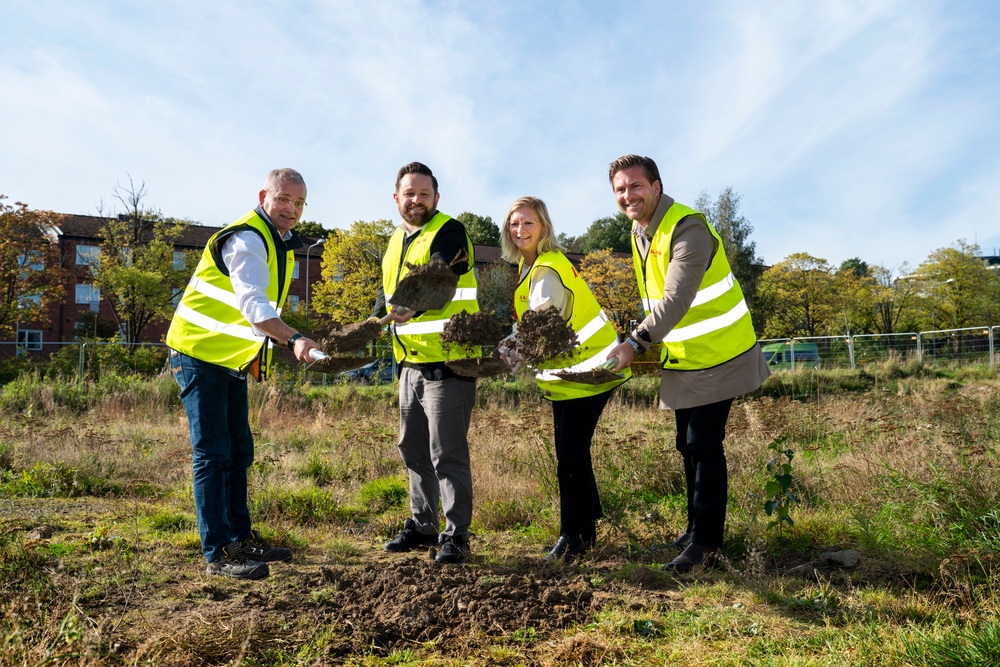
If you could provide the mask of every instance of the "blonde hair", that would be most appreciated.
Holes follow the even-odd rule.
[[[514,243],[511,237],[509,225],[512,215],[519,209],[528,208],[534,211],[542,228],[541,236],[537,247],[537,251],[539,255],[545,252],[554,251],[564,252],[565,250],[558,241],[546,205],[541,199],[529,195],[518,199],[510,207],[501,228],[501,247],[503,259],[515,263],[523,259],[523,253]]]

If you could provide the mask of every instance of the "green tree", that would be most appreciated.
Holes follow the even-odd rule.
[[[560,245],[564,248],[566,252],[577,253],[582,253],[580,244],[581,242],[581,237],[572,236],[568,236],[563,232],[561,232],[556,235]]]
[[[462,222],[474,244],[493,246],[498,247],[500,244],[500,229],[490,216],[481,216],[468,212],[464,212],[455,217]]]
[[[839,270],[840,273],[850,272],[860,278],[870,277],[871,273],[871,270],[867,263],[857,257],[853,257],[841,263]]]
[[[493,315],[501,324],[505,331],[511,331],[514,318],[513,306],[514,300],[514,291],[517,284],[517,271],[516,266],[500,261],[491,263],[480,269],[477,274],[477,286],[478,301],[480,309]]]
[[[806,253],[794,253],[762,274],[759,287],[762,310],[766,315],[763,338],[772,338],[825,335],[836,329],[836,317],[838,306],[832,269],[825,259],[816,258]]]
[[[595,297],[614,324],[618,333],[627,333],[630,320],[638,318],[640,314],[640,299],[631,260],[614,254],[609,248],[589,253],[581,262],[579,271],[590,287]]]
[[[763,260],[756,255],[756,244],[749,238],[754,229],[750,222],[740,213],[741,195],[728,186],[722,190],[714,201],[706,191],[702,191],[695,203],[695,208],[705,214],[706,218],[722,239],[728,261],[735,277],[739,282],[754,322],[755,329],[760,332],[763,328],[764,314],[758,295],[758,285],[764,270]]]
[[[62,266],[60,253],[54,230],[59,216],[51,212],[30,210],[25,203],[17,202],[12,206],[4,203],[6,196],[0,195],[0,256],[0,336],[7,338],[12,336],[18,322],[48,323],[48,306],[63,299],[68,274]]]
[[[599,250],[607,249],[619,252],[631,252],[631,237],[632,221],[623,213],[619,212],[616,216],[600,218],[593,221],[587,231],[574,243],[578,249],[573,251],[586,254]]]
[[[913,310],[912,306],[916,297],[914,282],[896,277],[892,270],[880,265],[870,267],[871,282],[869,283],[870,301],[875,314],[872,333],[889,334],[910,331],[917,328],[912,317]],[[904,275],[909,274],[909,267],[904,262],[899,271]]]
[[[192,261],[185,261],[183,268],[173,260],[176,242],[189,222],[165,217],[157,211],[146,208],[144,203],[147,193],[144,181],[137,186],[129,175],[129,186],[115,185],[114,196],[125,208],[125,213],[103,219],[98,235],[101,243],[100,261],[90,265],[95,285],[101,289],[101,297],[109,303],[116,322],[126,343],[138,343],[141,339],[142,333],[150,323],[169,319],[175,310],[174,299],[176,292],[184,288],[194,268]]]
[[[932,316],[926,321],[932,329],[951,329],[994,324],[1000,317],[1000,279],[981,256],[980,247],[976,244],[970,244],[964,239],[960,239],[951,247],[934,250],[910,278],[919,285],[926,312],[928,307]]]
[[[348,230],[337,230],[329,236],[324,246],[321,278],[315,284],[311,293],[311,309],[339,323],[348,323],[362,320],[371,315],[381,282],[381,260],[395,226],[391,220],[355,221]]]
[[[314,238],[328,238],[333,232],[323,227],[318,222],[312,221],[300,221],[295,228],[297,232],[301,235]]]

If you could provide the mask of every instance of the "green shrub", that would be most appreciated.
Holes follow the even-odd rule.
[[[361,504],[378,513],[395,508],[403,507],[408,495],[408,483],[405,478],[396,476],[375,479],[363,485],[359,492]]]

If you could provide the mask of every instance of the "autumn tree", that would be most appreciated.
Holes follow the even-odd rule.
[[[694,207],[705,215],[707,220],[720,236],[731,268],[740,285],[754,321],[755,329],[759,332],[763,327],[764,315],[758,295],[758,285],[764,270],[763,260],[756,255],[756,244],[749,238],[754,229],[750,222],[740,213],[741,195],[728,186],[721,191],[714,201],[706,191],[702,191],[696,201]]]
[[[640,299],[631,260],[614,254],[609,248],[590,253],[582,260],[579,271],[590,287],[595,297],[614,324],[618,333],[627,333],[630,320],[638,318],[640,314]]]
[[[464,212],[455,217],[462,222],[474,244],[485,245],[497,247],[500,245],[500,229],[490,216],[480,216],[470,212]]]
[[[47,323],[49,305],[63,298],[67,273],[62,266],[60,252],[54,230],[59,217],[52,212],[31,210],[24,203],[4,204],[5,196],[0,195],[0,238],[4,239],[0,247],[0,337],[7,338],[12,336],[18,322]]]
[[[836,329],[837,302],[832,268],[825,259],[817,258],[805,253],[794,253],[762,274],[759,286],[761,309],[766,315],[763,338],[772,338],[827,335]]]
[[[321,277],[312,290],[311,309],[340,323],[346,323],[360,321],[371,315],[381,282],[381,260],[395,226],[391,220],[355,221],[348,230],[335,230],[328,238],[324,246]]]
[[[174,295],[184,288],[194,267],[190,257],[186,257],[184,262],[175,262],[174,250],[176,242],[189,222],[165,217],[157,211],[147,208],[144,203],[148,193],[144,182],[136,184],[129,175],[128,186],[116,185],[113,191],[115,199],[126,209],[124,213],[103,218],[98,234],[101,248],[100,261],[90,265],[95,284],[101,291],[101,297],[108,302],[125,342],[130,344],[139,343],[143,332],[150,323],[169,319],[175,310]]]
[[[889,334],[911,331],[917,327],[911,315],[913,311],[912,306],[916,298],[916,291],[913,281],[902,279],[893,270],[879,265],[875,265],[869,268],[870,280],[869,284],[870,300],[875,315],[872,333]],[[905,263],[899,267],[899,273],[904,276],[909,274],[909,266]]]

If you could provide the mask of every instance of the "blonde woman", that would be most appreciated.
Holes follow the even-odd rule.
[[[626,381],[632,373],[626,368],[622,378],[598,385],[566,381],[553,374],[559,371],[586,371],[599,367],[618,342],[616,331],[585,282],[565,255],[557,239],[545,203],[536,197],[522,197],[511,205],[501,230],[501,246],[504,259],[518,263],[519,279],[514,295],[515,315],[519,321],[527,310],[556,308],[578,336],[578,344],[572,353],[541,364],[535,371],[536,381],[544,396],[552,404],[560,499],[560,538],[545,558],[571,560],[584,554],[596,541],[596,522],[603,514],[591,458],[591,442],[598,421],[615,387]],[[508,362],[517,367],[520,361],[507,351]]]

